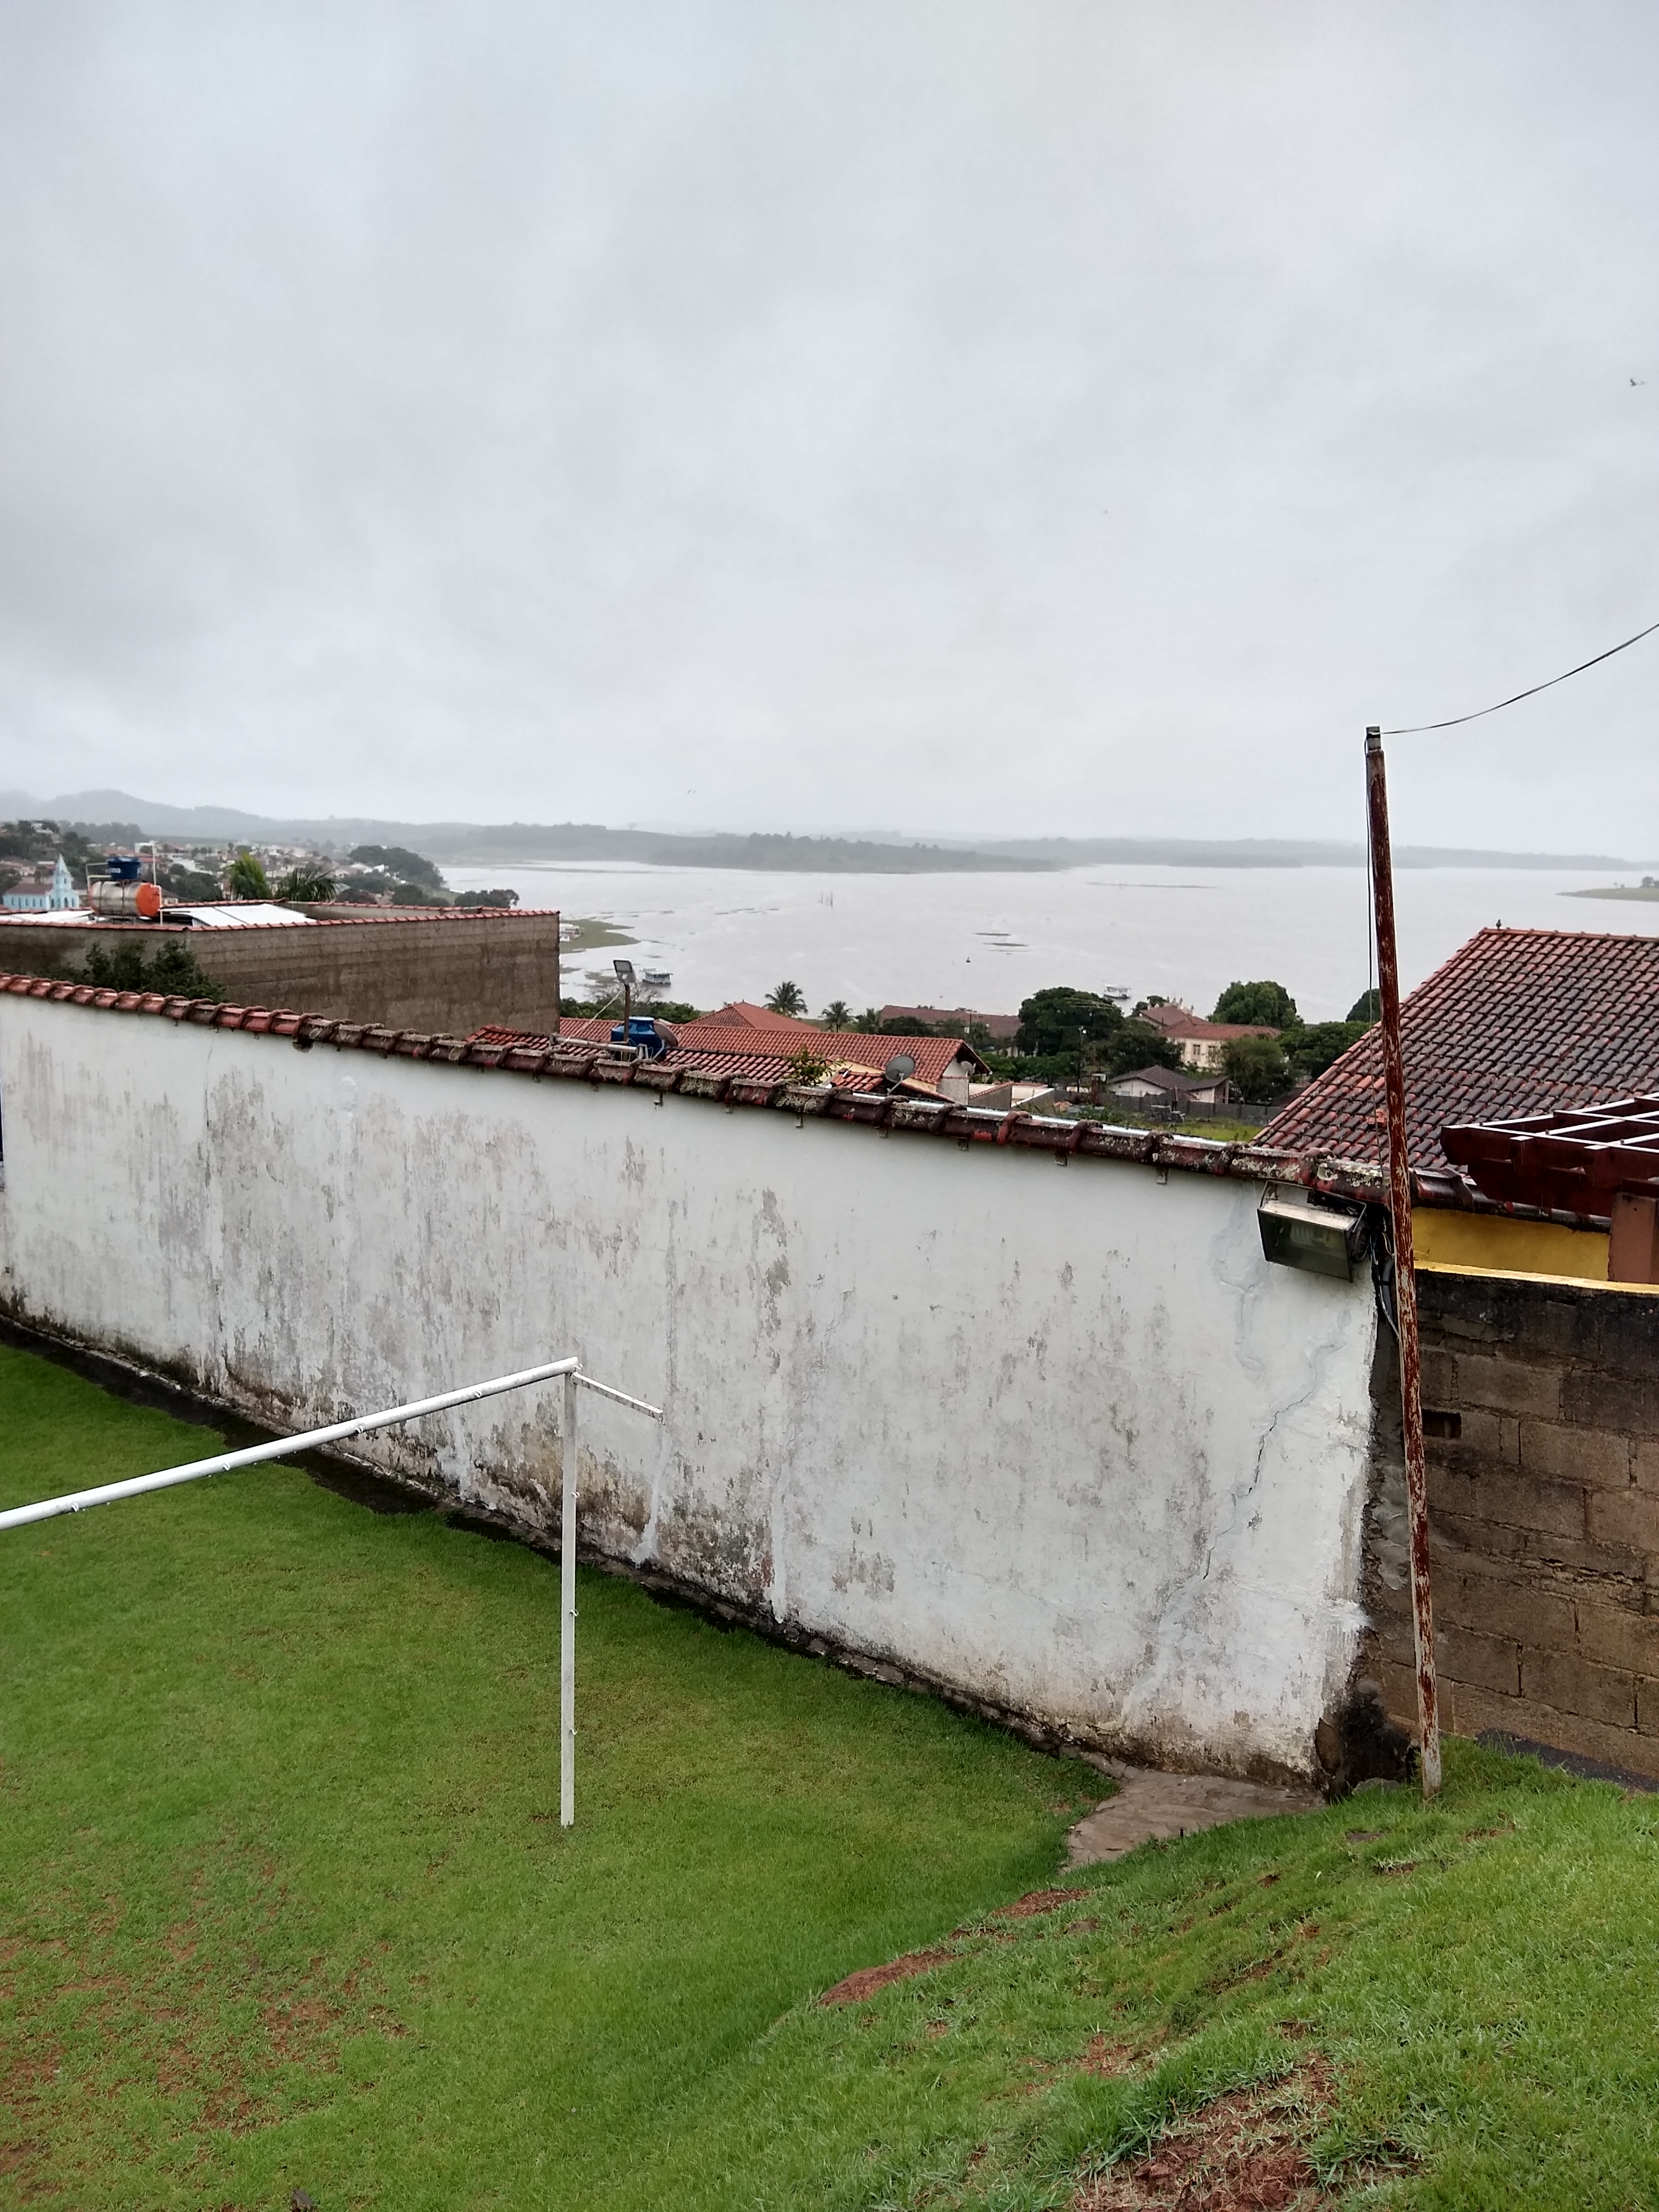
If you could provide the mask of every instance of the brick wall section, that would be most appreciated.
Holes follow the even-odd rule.
[[[0,971],[78,977],[91,944],[113,945],[137,936],[149,947],[175,938],[185,943],[202,972],[233,1002],[318,1012],[342,1019],[431,1034],[459,1035],[491,1024],[544,1033],[556,1030],[559,989],[559,915],[550,913],[516,914],[485,909],[404,919],[330,921],[315,927],[228,931],[164,929],[160,925],[61,925],[49,928],[0,922]]]
[[[1659,1298],[1638,1292],[1438,1273],[1419,1278],[1436,1624],[1444,1727],[1463,1735],[1496,1728],[1641,1772],[1659,1774]],[[1405,1504],[1395,1346],[1385,1328],[1376,1367],[1376,1451],[1366,1540],[1366,1594],[1373,1627],[1370,1658],[1395,1718],[1415,1725],[1415,1683],[1405,1547]]]

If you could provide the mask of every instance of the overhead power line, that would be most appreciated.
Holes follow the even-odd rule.
[[[1385,730],[1381,734],[1388,737],[1431,732],[1459,726],[1494,713],[1562,683],[1623,651],[1659,630],[1659,621],[1640,632],[1559,675],[1475,712],[1428,725]]]

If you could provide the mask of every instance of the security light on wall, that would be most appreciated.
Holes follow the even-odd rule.
[[[1364,1253],[1366,1240],[1364,1207],[1325,1198],[1294,1186],[1269,1186],[1257,1209],[1263,1251],[1267,1261],[1351,1281],[1356,1263]]]

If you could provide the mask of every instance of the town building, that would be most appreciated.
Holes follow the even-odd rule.
[[[1180,1111],[1192,1106],[1218,1106],[1226,1103],[1231,1093],[1225,1076],[1199,1076],[1156,1065],[1114,1077],[1097,1076],[1091,1086],[1097,1103],[1108,1096],[1130,1104]]]
[[[823,1066],[831,1083],[842,1087],[883,1088],[888,1066],[896,1059],[912,1061],[914,1072],[901,1079],[913,1088],[963,1103],[990,1073],[978,1052],[959,1040],[857,1031],[828,1031],[810,1023],[775,1016],[759,1022],[728,1019],[732,1009],[688,1022],[657,1025],[668,1044],[657,1065],[669,1068],[692,1067],[755,1083],[778,1085],[793,1080],[803,1054]],[[605,1050],[621,1017],[562,1017],[558,1031],[560,1044],[586,1044]],[[493,1025],[474,1033],[474,1040],[540,1050],[550,1047],[551,1036]]]
[[[43,881],[37,879],[5,892],[2,902],[5,910],[16,913],[70,911],[80,907],[82,901],[62,854],[58,855],[49,879]]]
[[[1198,1072],[1216,1073],[1224,1067],[1227,1046],[1246,1037],[1276,1037],[1279,1033],[1276,1029],[1262,1025],[1222,1024],[1200,1019],[1191,1009],[1176,1001],[1163,1000],[1144,1006],[1135,1017],[1178,1047],[1183,1066]]]
[[[1018,1014],[991,1013],[963,1007],[947,1010],[920,1006],[885,1005],[879,1011],[881,1020],[887,1024],[901,1019],[917,1020],[936,1030],[959,1026],[962,1035],[981,1030],[989,1042],[998,1045],[1012,1046],[1017,1041],[1021,1021]]]

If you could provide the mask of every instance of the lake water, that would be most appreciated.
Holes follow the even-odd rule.
[[[855,1008],[895,1002],[1012,1012],[1033,990],[1055,984],[1178,997],[1206,1013],[1229,981],[1270,977],[1290,988],[1305,1019],[1340,1018],[1367,985],[1368,890],[1362,868],[1218,869],[1096,866],[1048,873],[833,876],[748,873],[613,862],[447,869],[455,890],[510,886],[526,906],[560,907],[568,918],[605,917],[628,931],[636,963],[672,969],[672,995],[708,1007],[734,998],[758,1000],[786,976],[800,985],[813,1012],[837,996]],[[1395,890],[1403,985],[1413,986],[1480,927],[1492,923],[1659,935],[1659,905],[1571,899],[1564,893],[1618,879],[1592,872],[1449,868],[1401,872]],[[567,956],[567,992],[579,994],[586,978],[610,977],[612,951]]]

